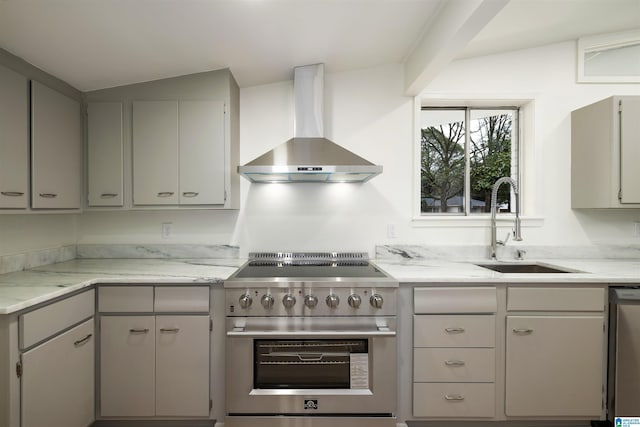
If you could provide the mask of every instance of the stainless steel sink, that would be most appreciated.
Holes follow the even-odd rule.
[[[491,264],[476,264],[477,266],[498,272],[503,273],[529,274],[550,273],[574,273],[575,271],[564,269],[558,267],[535,263],[522,264],[520,263],[495,263]]]

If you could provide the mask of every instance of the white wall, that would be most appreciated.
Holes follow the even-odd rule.
[[[575,211],[570,209],[570,114],[572,110],[613,95],[640,95],[640,84],[576,84],[576,47],[575,41],[459,61],[450,64],[429,86],[422,95],[427,98],[450,96],[458,98],[486,98],[490,96],[501,98],[531,97],[535,100],[531,105],[533,123],[525,133],[529,156],[525,162],[525,190],[530,190],[525,208],[529,213],[544,218],[543,227],[524,231],[525,243],[534,244],[613,244],[640,243],[640,238],[632,235],[633,221],[640,221],[640,210],[612,211]]]
[[[9,255],[75,244],[77,235],[76,231],[77,215],[63,214],[32,214],[28,215],[10,214],[2,214],[0,218],[0,256]]]
[[[385,168],[383,174],[364,184],[334,184],[258,185],[242,180],[240,211],[216,211],[86,212],[77,218],[77,242],[82,243],[194,243],[240,245],[242,254],[254,250],[364,250],[372,252],[376,244],[396,243],[465,245],[489,243],[486,220],[468,224],[458,221],[428,222],[426,227],[419,227],[413,222],[414,100],[403,95],[403,71],[401,65],[387,65],[374,68],[325,75],[325,136]],[[612,95],[640,95],[640,85],[575,84],[575,43],[570,42],[459,61],[450,64],[422,95],[431,98],[449,96],[460,99],[529,98],[534,100],[527,108],[527,159],[525,165],[527,214],[543,218],[523,230],[524,244],[555,245],[640,243],[640,238],[632,237],[633,221],[640,221],[640,211],[574,211],[570,209],[570,113],[573,109]],[[241,89],[241,163],[245,163],[263,152],[293,136],[293,106],[292,81]],[[19,226],[9,237],[10,245],[19,244],[22,232],[33,236],[49,226],[38,226],[40,215],[16,225],[18,218],[0,217],[0,226]],[[162,239],[160,234],[162,222],[172,222],[174,235],[171,239]],[[392,240],[387,237],[387,224],[395,224],[398,237]],[[46,219],[54,223],[67,220]],[[74,225],[64,223],[68,230]]]

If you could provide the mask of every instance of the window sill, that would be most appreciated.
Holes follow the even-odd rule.
[[[426,215],[414,217],[411,222],[411,226],[416,228],[431,227],[458,227],[481,228],[491,227],[491,219],[490,215],[475,215],[471,216],[457,215],[435,215]],[[527,228],[541,228],[544,224],[544,217],[521,216],[521,226]],[[499,214],[496,219],[496,222],[499,227],[512,224],[514,220],[514,215]]]

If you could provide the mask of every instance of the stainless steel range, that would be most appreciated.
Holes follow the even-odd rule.
[[[227,355],[226,413],[225,426],[230,427],[296,427],[344,427],[348,426],[389,427],[396,425],[396,298],[398,282],[369,261],[366,253],[251,253],[249,261],[225,282],[227,329],[226,347]]]

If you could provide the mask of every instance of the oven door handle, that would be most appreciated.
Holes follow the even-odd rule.
[[[327,337],[338,337],[347,336],[351,337],[355,336],[360,337],[395,337],[397,332],[386,328],[378,328],[377,330],[357,331],[352,330],[338,331],[303,331],[257,331],[255,330],[247,331],[243,328],[236,327],[231,330],[227,331],[227,337],[234,337],[312,337],[320,336]]]

